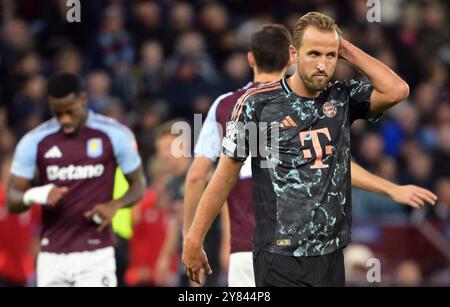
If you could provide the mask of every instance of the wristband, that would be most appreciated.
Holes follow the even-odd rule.
[[[23,198],[23,203],[27,206],[34,204],[42,205],[46,205],[47,204],[48,196],[50,192],[55,186],[53,183],[42,186],[34,187],[29,189],[24,193]]]

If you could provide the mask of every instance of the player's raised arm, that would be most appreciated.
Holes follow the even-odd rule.
[[[364,74],[368,78],[374,89],[371,96],[370,113],[375,114],[382,113],[396,104],[407,98],[409,94],[409,88],[408,84],[386,65],[376,59],[342,38],[340,39],[339,56],[354,66]]]
[[[413,185],[398,185],[380,177],[370,173],[353,161],[351,164],[351,172],[352,186],[360,189],[379,194],[388,196],[394,201],[398,203],[410,206],[414,208],[421,208],[426,203],[434,205],[437,199],[437,196],[429,190]]]
[[[202,248],[204,239],[212,223],[220,211],[228,196],[238,179],[239,173],[243,163],[227,156],[221,156],[218,166],[200,201],[191,227],[184,241],[183,255],[182,260],[186,268],[188,276],[191,280],[200,283],[199,277],[201,269],[203,269],[210,274],[212,273],[206,254]]]

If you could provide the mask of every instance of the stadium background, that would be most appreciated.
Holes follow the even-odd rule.
[[[246,46],[252,31],[264,23],[275,22],[284,24],[291,30],[297,18],[308,11],[317,10],[333,16],[343,30],[346,38],[391,67],[407,80],[411,89],[409,100],[387,112],[378,123],[370,125],[360,120],[352,126],[352,153],[354,158],[366,168],[385,178],[404,184],[416,184],[430,189],[439,196],[437,207],[413,212],[406,207],[393,204],[388,198],[354,190],[354,246],[347,249],[348,283],[360,285],[381,285],[367,283],[365,272],[367,258],[376,257],[381,261],[382,285],[450,285],[450,79],[450,35],[448,2],[435,0],[381,0],[381,22],[369,23],[366,18],[367,0],[330,1],[324,0],[299,1],[295,0],[221,1],[207,0],[185,1],[167,0],[153,1],[99,0],[81,1],[81,23],[67,23],[66,18],[66,0],[2,0],[0,4],[0,157],[1,161],[0,198],[0,285],[15,284],[34,285],[34,257],[38,251],[39,208],[19,217],[8,215],[5,206],[5,189],[11,157],[18,139],[25,133],[49,117],[45,88],[47,78],[56,71],[71,71],[83,77],[91,109],[116,118],[131,127],[136,134],[149,185],[145,198],[133,211],[134,237],[119,250],[130,262],[125,266],[124,285],[177,285],[177,255],[167,256],[160,254],[168,225],[180,217],[180,200],[172,196],[174,172],[169,165],[188,165],[189,159],[173,160],[155,149],[155,129],[169,119],[183,119],[192,124],[194,113],[206,114],[213,100],[222,93],[241,87],[251,80],[251,72],[246,61]],[[362,78],[352,67],[340,64],[334,78]],[[214,243],[210,248],[216,250],[213,262],[218,272],[222,259]],[[223,271],[210,285],[224,285],[226,275]],[[214,229],[212,236],[218,237],[221,229]]]

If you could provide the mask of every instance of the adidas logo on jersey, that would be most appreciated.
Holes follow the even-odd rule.
[[[280,124],[280,128],[289,127],[297,127],[297,125],[293,119],[288,115],[288,116],[283,119]]]
[[[48,159],[55,158],[61,158],[62,156],[62,154],[59,148],[56,145],[52,147],[45,153],[44,158]]]

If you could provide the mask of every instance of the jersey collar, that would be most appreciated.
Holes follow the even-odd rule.
[[[280,82],[281,86],[287,95],[288,94],[292,93],[292,91],[288,84],[287,83],[287,77],[286,77],[280,80]]]

